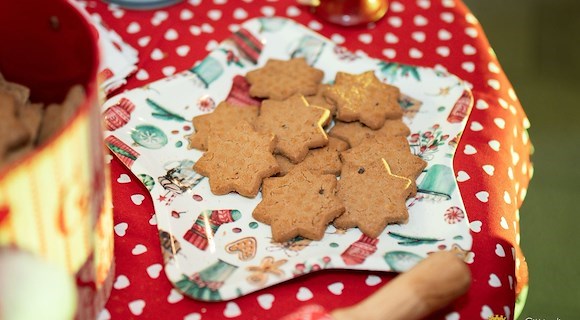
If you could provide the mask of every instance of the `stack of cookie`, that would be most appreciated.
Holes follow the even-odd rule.
[[[0,73],[0,167],[14,162],[30,152],[37,146],[43,143],[64,125],[84,99],[84,89],[80,86],[73,86],[62,104],[50,104],[45,108],[42,103],[31,103],[29,99],[30,91],[26,86],[6,80]]]
[[[255,219],[271,226],[273,241],[282,242],[300,236],[315,240],[321,239],[327,226],[332,223],[338,228],[357,227],[369,237],[378,237],[389,223],[406,223],[408,216],[405,200],[416,193],[415,180],[427,164],[412,154],[406,137],[411,131],[402,121],[402,111],[398,103],[399,89],[383,83],[370,71],[356,75],[338,72],[333,85],[322,85],[323,72],[308,65],[303,58],[289,60],[269,60],[264,67],[248,72],[246,78],[250,84],[249,95],[263,100],[260,107],[234,105],[228,102],[221,102],[213,113],[195,117],[193,123],[196,131],[189,137],[190,147],[206,151],[193,168],[197,172],[208,177],[212,193],[219,195],[235,192],[247,197],[255,197],[262,186],[262,200],[252,213]]]

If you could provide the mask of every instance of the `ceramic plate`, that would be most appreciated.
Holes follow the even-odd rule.
[[[465,83],[454,75],[433,69],[387,62],[352,53],[291,20],[279,18],[260,18],[246,21],[240,29],[191,69],[112,98],[102,107],[106,125],[105,139],[108,146],[120,159],[148,188],[154,203],[167,276],[182,293],[196,299],[210,301],[227,300],[321,269],[351,269],[392,271],[399,272],[407,270],[430,253],[442,250],[470,251],[472,243],[468,220],[452,168],[453,154],[473,101],[471,93]],[[400,103],[405,112],[404,120],[413,132],[409,137],[412,152],[429,163],[417,181],[419,193],[407,202],[410,218],[407,224],[390,226],[376,239],[367,238],[356,228],[345,231],[329,226],[321,242],[297,238],[285,243],[272,243],[270,227],[252,219],[252,210],[261,200],[261,195],[252,200],[233,193],[217,197],[210,192],[208,180],[191,169],[202,153],[188,148],[187,136],[193,132],[191,117],[211,112],[222,100],[247,101],[247,91],[239,76],[264,64],[268,58],[287,59],[291,57],[305,57],[309,63],[325,72],[324,82],[330,83],[338,70],[356,74],[371,70],[383,81],[398,86],[403,94]]]

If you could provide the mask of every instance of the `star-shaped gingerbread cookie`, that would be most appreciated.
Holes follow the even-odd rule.
[[[273,134],[256,132],[248,122],[242,121],[228,130],[219,132],[209,137],[208,142],[208,150],[197,162],[194,166],[195,171],[209,178],[209,182],[212,193],[222,195],[234,191],[246,197],[255,197],[258,192],[264,178],[270,177],[279,171],[279,166],[273,154],[276,143],[276,138]]]
[[[323,71],[310,66],[304,58],[295,58],[288,60],[281,60],[271,59],[261,68],[251,71],[246,74],[246,78],[251,85],[250,90],[250,95],[254,97],[282,100],[287,98],[295,94],[310,95],[316,94],[318,86],[321,82],[324,75]]]
[[[329,135],[346,141],[350,147],[354,147],[358,145],[367,138],[373,137],[382,138],[380,137],[401,136],[407,136],[411,133],[409,128],[400,118],[395,120],[386,120],[384,124],[380,129],[376,130],[371,129],[360,122],[357,121],[353,122],[347,122],[337,121],[329,132]]]
[[[299,236],[314,240],[319,240],[323,237],[325,229],[329,223],[344,212],[344,206],[336,194],[337,181],[335,176],[319,174],[304,170],[294,170],[282,177],[265,178],[262,191],[263,200],[258,205],[253,212],[253,216],[256,220],[270,225],[272,229],[272,237],[274,242],[284,242]]]
[[[411,180],[411,195],[416,195],[416,180],[428,163],[411,153],[409,143],[405,137],[397,136],[392,137],[372,138],[365,139],[360,145],[340,153],[343,164],[349,163],[355,165],[363,166],[382,158],[387,161],[393,174],[404,177]]]
[[[221,102],[212,113],[202,115],[194,117],[192,121],[195,131],[194,133],[186,137],[189,139],[189,149],[195,148],[203,151],[207,150],[208,137],[216,132],[226,130],[234,126],[241,121],[246,121],[251,124],[253,124],[258,115],[258,106],[239,106],[226,102]]]
[[[324,96],[337,105],[337,119],[346,122],[350,122],[358,120],[372,129],[376,130],[382,127],[386,119],[396,119],[401,118],[403,113],[398,101],[398,97],[400,93],[398,88],[381,82],[375,75],[373,71],[368,71],[361,74],[355,75],[342,72],[337,73],[334,85],[330,87],[324,92]]]
[[[375,238],[379,236],[389,223],[405,223],[408,219],[408,213],[406,205],[406,200],[410,191],[411,180],[392,173],[387,162],[383,159],[378,159],[363,166],[352,163],[344,163],[341,178],[338,183],[338,195],[345,205],[345,212],[333,221],[333,225],[339,228],[346,228],[357,227],[365,234],[370,237]]]
[[[328,138],[322,126],[329,116],[329,111],[323,108],[313,106],[309,106],[303,96],[297,94],[283,101],[273,100],[266,100],[262,102],[260,113],[255,122],[256,131],[275,134],[278,140],[275,152],[284,155],[294,163],[302,161],[306,156],[309,149],[325,146],[328,142]]]
[[[285,175],[292,170],[306,170],[318,172],[324,174],[330,174],[339,175],[341,171],[342,165],[339,155],[340,152],[348,149],[348,145],[346,142],[336,138],[330,137],[329,138],[327,146],[310,150],[304,160],[298,164],[294,164],[285,157],[277,154],[276,158],[280,166],[280,170],[279,175],[281,176]]]

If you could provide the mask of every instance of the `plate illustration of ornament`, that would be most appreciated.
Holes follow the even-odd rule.
[[[132,129],[131,136],[136,145],[139,145],[148,149],[159,149],[166,145],[168,141],[166,134],[160,129],[153,125],[145,124],[143,125],[139,125]]]

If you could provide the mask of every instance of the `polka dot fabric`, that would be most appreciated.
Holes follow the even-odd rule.
[[[519,208],[524,198],[533,171],[529,155],[532,147],[527,132],[529,123],[517,97],[492,50],[479,23],[460,0],[406,0],[390,1],[390,9],[384,19],[366,26],[347,29],[325,23],[295,1],[285,0],[274,1],[190,0],[161,10],[145,11],[126,10],[100,1],[80,1],[89,13],[99,15],[108,27],[118,32],[125,41],[139,50],[138,70],[121,90],[139,87],[192,66],[248,19],[259,16],[282,16],[294,19],[345,47],[377,58],[447,70],[468,81],[473,90],[475,104],[454,159],[454,169],[469,218],[474,238],[473,248],[467,257],[474,278],[470,291],[453,305],[431,318],[436,319],[485,319],[494,314],[501,314],[513,320],[516,293],[527,284],[527,269],[524,257],[519,247]],[[314,304],[330,310],[358,302],[392,279],[393,275],[377,272],[324,271],[295,279],[228,302],[204,303],[185,298],[170,285],[161,267],[162,260],[152,202],[147,191],[131,173],[115,158],[110,157],[114,199],[117,276],[110,299],[99,319],[217,319],[224,318],[247,319],[277,319],[301,307]]]

